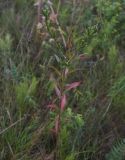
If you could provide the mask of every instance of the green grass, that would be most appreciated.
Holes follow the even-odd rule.
[[[125,159],[124,151],[125,151],[124,145],[125,103],[125,73],[124,69],[125,65],[125,58],[124,54],[125,50],[124,44],[125,40],[125,34],[124,30],[125,26],[125,4],[124,0],[91,0],[85,1],[81,0],[77,1],[71,0],[63,1],[59,0],[55,0],[51,2],[45,0],[40,7],[34,0],[23,0],[3,1],[0,2],[0,160],[50,160],[98,160]]]

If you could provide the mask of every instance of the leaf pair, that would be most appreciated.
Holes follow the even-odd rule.
[[[66,91],[68,91],[72,89],[74,89],[79,86],[81,82],[73,82],[73,83],[66,85]],[[64,109],[67,103],[67,98],[65,93],[61,98],[61,103],[60,108],[61,106],[61,111],[64,111]]]

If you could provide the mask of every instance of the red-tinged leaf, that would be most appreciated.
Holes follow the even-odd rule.
[[[79,57],[80,60],[85,61],[89,59],[90,57],[88,55],[84,54],[80,54]]]
[[[56,84],[55,86],[55,90],[56,94],[59,98],[60,100],[61,96],[61,93],[58,87],[57,86]]]
[[[81,82],[73,82],[73,83],[66,85],[66,90],[68,90],[68,91],[75,88],[79,86]]]
[[[65,105],[66,107],[67,99],[65,94],[64,94],[61,99],[61,111],[64,111]]]
[[[56,107],[56,105],[52,103],[52,104],[47,105],[47,106],[50,110],[54,110]]]

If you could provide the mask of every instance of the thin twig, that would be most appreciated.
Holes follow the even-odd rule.
[[[1,131],[0,134],[0,135],[4,133],[9,129],[13,127],[26,118],[27,117],[24,117],[20,119],[15,122],[6,128]]]
[[[108,112],[112,103],[112,99],[106,108],[106,110],[103,115],[102,118],[104,118]]]

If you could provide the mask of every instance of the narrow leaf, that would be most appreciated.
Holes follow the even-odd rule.
[[[81,82],[73,82],[73,83],[66,85],[66,90],[68,90],[68,91],[75,88],[79,86]]]
[[[56,94],[59,98],[60,100],[61,96],[61,93],[58,87],[57,86],[56,84],[55,86],[55,90]]]
[[[65,94],[64,94],[61,99],[61,111],[64,111],[65,105],[66,107],[67,99]]]
[[[66,78],[69,72],[69,69],[67,67],[64,71],[64,75]]]

